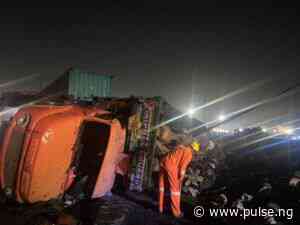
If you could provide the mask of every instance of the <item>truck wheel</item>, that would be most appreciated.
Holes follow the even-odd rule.
[[[157,225],[157,219],[155,214],[151,210],[147,210],[140,205],[128,200],[122,198],[117,196],[114,196],[113,200],[107,202],[98,208],[96,219],[94,225],[135,225],[139,224],[150,225]]]
[[[106,200],[101,204],[97,210],[96,216],[94,224],[97,225],[129,225],[129,222],[135,211],[136,204],[122,198],[116,196],[112,196],[112,197]]]
[[[80,203],[72,210],[72,214],[78,215],[80,220],[85,224],[102,225],[135,225],[139,224],[152,225],[157,225],[157,215],[151,211],[147,210],[140,205],[136,204],[136,203],[121,197],[114,195],[113,196],[96,199],[88,201],[83,201]]]

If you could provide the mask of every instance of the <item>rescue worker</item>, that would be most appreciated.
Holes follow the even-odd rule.
[[[165,187],[168,186],[170,191],[171,207],[172,212],[174,216],[178,218],[183,216],[181,212],[180,205],[180,199],[182,183],[185,175],[186,170],[188,166],[192,160],[193,156],[193,151],[194,149],[197,153],[200,149],[200,145],[196,142],[192,142],[191,144],[185,145],[177,145],[174,151],[172,151],[165,155],[160,161],[159,184],[159,212],[163,214],[164,204]]]

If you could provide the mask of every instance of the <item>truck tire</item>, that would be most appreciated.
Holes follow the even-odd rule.
[[[91,200],[85,200],[78,203],[72,210],[72,215],[77,215],[82,224],[95,225],[135,225],[139,224],[148,225],[157,225],[158,213],[155,214],[152,210],[147,210],[142,206],[132,201],[126,199],[119,196],[113,195],[114,196],[105,197],[97,199]]]
[[[139,206],[134,203],[124,199],[117,196],[113,196],[104,201],[104,202],[100,203],[99,207],[98,207],[95,220],[94,225],[130,225],[129,223],[135,211],[135,208]]]

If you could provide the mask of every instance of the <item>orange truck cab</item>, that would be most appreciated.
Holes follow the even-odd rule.
[[[121,158],[124,147],[126,132],[117,119],[109,119],[109,112],[92,107],[83,107],[76,105],[66,105],[62,106],[52,105],[34,105],[21,108],[12,118],[4,134],[4,138],[0,147],[0,178],[1,188],[12,193],[15,200],[22,203],[33,203],[62,197],[67,190],[72,186],[79,175],[87,178],[85,190],[87,194],[90,198],[97,198],[102,196],[109,192],[112,187],[114,182],[116,165]]]

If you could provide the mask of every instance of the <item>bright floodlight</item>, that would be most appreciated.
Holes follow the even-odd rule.
[[[243,132],[244,131],[243,128],[239,128],[239,132]]]
[[[294,130],[292,129],[286,129],[285,132],[286,134],[290,135],[294,133]]]
[[[225,120],[225,116],[224,115],[220,115],[218,119],[220,120],[218,121],[224,121]]]
[[[265,128],[262,129],[263,132],[267,132],[267,129]]]
[[[189,116],[193,116],[196,110],[194,108],[190,108],[187,113],[188,113]]]

